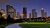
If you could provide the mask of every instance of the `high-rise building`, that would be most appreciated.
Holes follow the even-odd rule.
[[[10,18],[15,18],[16,16],[16,11],[13,7],[13,6],[8,5],[6,6],[7,10],[6,8],[7,15],[10,15],[12,17]]]
[[[36,9],[32,9],[32,18],[37,18],[37,14]]]
[[[45,17],[47,17],[47,12],[45,12]]]
[[[35,18],[37,18],[37,12],[35,12]]]
[[[29,13],[29,18],[31,18],[31,13]]]
[[[25,7],[23,7],[23,18],[27,18],[27,8]]]
[[[20,18],[20,14],[21,13],[17,12],[17,18]]]
[[[41,17],[45,17],[45,13],[43,8],[42,7],[41,13]]]

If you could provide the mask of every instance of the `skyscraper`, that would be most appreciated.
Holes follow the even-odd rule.
[[[35,18],[37,18],[37,12],[35,12]]]
[[[8,5],[6,6],[7,10],[6,8],[7,14],[8,15],[10,15],[12,19],[13,18],[16,17],[16,11],[13,7],[13,6]]]
[[[45,12],[45,17],[47,17],[47,12]]]
[[[31,13],[29,13],[29,18],[31,18]]]
[[[32,18],[37,18],[37,14],[36,9],[32,9]]]
[[[17,12],[17,18],[20,18],[20,14],[21,13]]]
[[[45,17],[45,13],[43,7],[41,10],[41,17]]]
[[[23,18],[27,18],[27,8],[25,7],[23,7]]]

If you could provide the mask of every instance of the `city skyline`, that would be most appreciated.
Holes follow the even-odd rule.
[[[32,9],[32,12],[29,14],[29,16],[27,15],[27,8],[26,7],[23,7],[23,12],[22,12],[22,15],[19,12],[16,12],[16,9],[14,9],[14,7],[10,5],[6,5],[6,11],[4,9],[2,9],[0,11],[3,15],[7,15],[7,16],[10,15],[11,16],[11,18],[16,18],[17,17],[17,18],[20,18],[20,16],[23,16],[21,18],[23,17],[23,18],[29,18],[30,17],[30,18],[37,18],[37,12],[36,12],[36,9]],[[40,17],[48,17],[47,12],[45,12],[45,10],[43,8],[41,8],[41,16]],[[6,13],[5,12],[6,12]],[[5,14],[4,14],[5,13]],[[7,13],[7,14],[6,13]],[[30,15],[31,14],[31,15]],[[27,16],[28,16],[28,17]]]
[[[28,13],[27,13],[27,16],[32,11],[32,9],[36,9],[37,12],[38,14],[37,14],[39,18],[39,16],[41,16],[40,11],[41,11],[41,8],[44,8],[44,9],[47,12],[48,16],[50,16],[50,8],[49,8],[50,7],[50,0],[9,0],[10,1],[6,0],[4,1],[4,0],[1,0],[1,2],[0,2],[0,10],[2,8],[2,9],[6,9],[6,4],[12,5],[16,9],[17,12],[20,12],[22,14],[22,9],[23,9],[23,7],[27,7],[27,11]],[[21,10],[21,11],[18,10]],[[10,2],[11,1],[11,2]]]

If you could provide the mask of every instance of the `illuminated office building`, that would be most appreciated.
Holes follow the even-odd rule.
[[[13,7],[13,6],[8,5],[6,6],[7,10],[6,8],[7,15],[10,15],[12,17],[10,18],[15,18],[16,16],[16,11]]]
[[[45,12],[45,17],[47,17],[47,12]]]
[[[23,18],[27,18],[27,8],[25,7],[23,7]]]
[[[41,10],[41,17],[45,17],[45,13],[43,7]]]
[[[37,14],[36,9],[32,9],[32,18],[37,18]]]
[[[29,18],[31,18],[31,13],[29,13]]]

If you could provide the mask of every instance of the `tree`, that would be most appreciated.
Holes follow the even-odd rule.
[[[13,18],[10,17],[10,15],[8,15],[7,20],[8,23],[12,23],[13,22]]]

